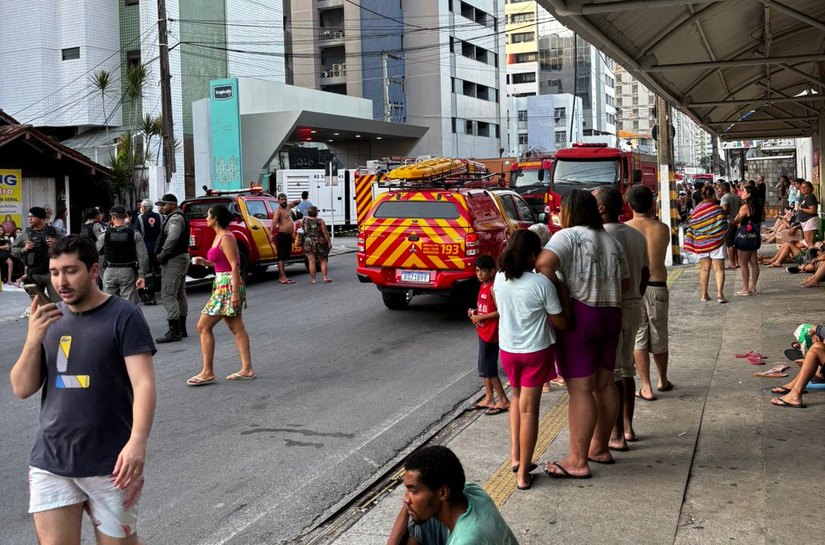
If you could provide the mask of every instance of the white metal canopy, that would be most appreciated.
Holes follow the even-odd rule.
[[[650,89],[666,98],[671,105],[685,112],[711,133],[723,139],[801,137],[815,134],[825,105],[825,0],[610,0],[537,0],[562,23],[611,57]]]

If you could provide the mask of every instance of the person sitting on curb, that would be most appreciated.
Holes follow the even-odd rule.
[[[491,499],[476,483],[466,483],[463,467],[457,457],[449,448],[442,446],[434,446],[421,449],[411,454],[404,463],[404,481],[405,491],[403,505],[392,530],[387,545],[458,545],[518,545],[516,538]]]
[[[810,333],[800,342],[804,357],[801,368],[796,377],[784,385],[771,389],[771,393],[781,395],[770,400],[773,405],[786,408],[806,408],[801,396],[808,391],[804,389],[825,363],[825,344],[821,335],[825,333],[823,326],[816,327],[808,326]],[[806,350],[806,345],[810,346]]]

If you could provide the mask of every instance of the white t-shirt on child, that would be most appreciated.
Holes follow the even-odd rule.
[[[528,353],[543,350],[555,343],[555,336],[548,321],[548,314],[560,314],[562,310],[555,287],[549,279],[543,275],[532,272],[524,272],[520,278],[507,280],[502,272],[498,272],[495,277],[493,290],[499,313],[499,345],[502,350],[513,353]]]

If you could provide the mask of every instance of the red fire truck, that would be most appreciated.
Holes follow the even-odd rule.
[[[521,160],[512,164],[509,183],[510,189],[518,193],[530,206],[536,214],[545,213],[549,216],[552,207],[549,207],[551,171],[553,166],[553,155],[542,155]]]
[[[617,148],[612,148],[604,144],[582,144],[574,143],[572,147],[556,151],[550,178],[547,201],[548,225],[552,232],[561,229],[559,211],[561,196],[571,189],[594,189],[600,186],[611,185],[618,188],[623,195],[632,185],[641,183],[651,189],[654,195],[658,194],[657,160],[655,156],[623,151]],[[625,203],[625,210],[619,220],[625,221],[632,216],[629,206]]]

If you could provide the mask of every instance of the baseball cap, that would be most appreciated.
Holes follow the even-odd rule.
[[[114,205],[110,211],[111,215],[115,216],[122,219],[127,217],[128,213],[125,206],[119,205]]]
[[[42,219],[46,219],[47,215],[46,210],[42,207],[33,207],[29,209],[29,213],[33,216]]]
[[[158,206],[169,203],[174,204],[178,204],[177,197],[173,194],[169,193],[163,195],[159,200],[154,203]]]

